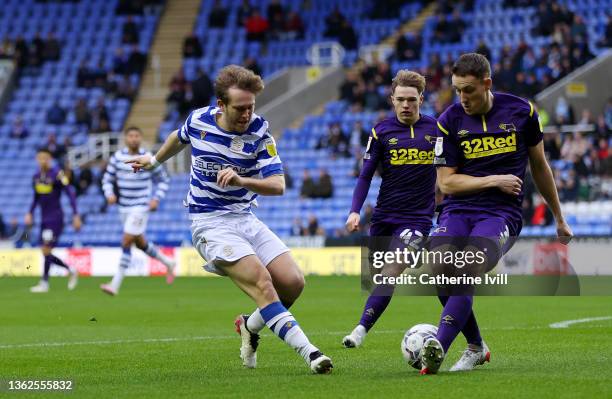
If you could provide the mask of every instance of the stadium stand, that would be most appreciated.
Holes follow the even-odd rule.
[[[397,48],[421,49],[415,53],[396,52],[387,60],[373,60],[368,64],[358,58],[357,50],[348,50],[345,62],[349,69],[345,94],[340,89],[340,100],[326,104],[321,114],[306,116],[300,127],[287,129],[278,141],[279,152],[294,183],[284,196],[263,198],[255,213],[280,236],[303,234],[324,234],[329,237],[341,236],[350,204],[363,143],[360,136],[386,114],[388,107],[386,98],[391,76],[400,68],[420,70],[429,80],[423,113],[435,116],[455,99],[448,84],[449,62],[461,53],[476,50],[480,38],[487,37],[486,46],[480,46],[479,51],[488,52],[496,75],[508,72],[507,79],[497,80],[509,86],[496,89],[515,91],[517,87],[525,89],[524,96],[529,97],[599,54],[610,40],[606,35],[612,0],[560,1],[560,23],[549,32],[541,32],[541,13],[532,1],[463,1],[463,35],[441,39],[439,23],[459,23],[445,2],[439,2],[439,14],[428,20],[421,31],[408,33]],[[379,16],[369,14],[374,1],[316,0],[301,3],[288,1],[259,1],[254,7],[267,19],[269,4],[280,4],[287,16],[294,11],[304,24],[304,36],[271,34],[264,42],[248,40],[246,28],[239,26],[245,15],[242,2],[232,0],[219,3],[227,11],[225,20],[211,22],[209,17],[215,4],[204,0],[196,20],[194,32],[203,52],[189,53],[180,72],[186,83],[195,80],[199,69],[211,77],[227,63],[241,64],[248,58],[256,59],[265,78],[284,68],[307,63],[305,53],[312,43],[327,39],[325,20],[337,7],[353,25],[360,46],[378,43],[388,37],[401,38],[397,31],[401,24],[415,16],[423,6],[420,2],[404,2],[395,18],[382,11]],[[578,236],[608,236],[612,234],[612,102],[605,109],[573,120],[570,112],[550,116],[550,124],[557,123],[557,117],[567,118],[563,123],[580,122],[584,117],[596,125],[595,133],[547,134],[546,145],[569,221]],[[100,89],[75,89],[76,67],[73,62],[61,64],[65,58],[82,57],[80,40],[67,39],[68,31],[56,31],[64,41],[59,64],[45,63],[40,71],[54,71],[53,78],[30,75],[25,71],[0,129],[2,138],[9,136],[13,122],[19,114],[29,121],[37,110],[51,108],[52,98],[40,95],[49,87],[57,87],[61,104],[68,107],[83,93],[90,93],[90,106],[94,106]],[[33,171],[32,154],[34,141],[3,140],[2,147],[15,158],[2,157],[0,188],[13,190],[15,196],[0,199],[5,221],[23,215],[31,189],[24,184]],[[102,213],[103,201],[98,186],[99,171],[94,170],[94,181],[79,199],[79,204],[88,215],[82,232],[76,235],[69,229],[60,244],[117,245],[121,229],[113,207]],[[168,195],[159,211],[151,216],[148,233],[151,240],[168,245],[179,245],[190,240],[187,215],[182,205],[188,183],[188,175],[174,175]],[[113,2],[45,6],[28,1],[32,10],[46,7],[65,10],[51,15],[73,15],[76,20],[94,10],[105,16],[99,26],[117,26],[126,19],[113,14]],[[535,196],[527,195],[523,236],[554,235],[554,228]],[[315,177],[324,169],[330,172],[334,195],[330,198],[301,198],[302,178],[306,169]],[[121,35],[110,29],[111,46],[85,47],[94,67],[100,53],[108,68],[115,50],[120,45]],[[121,128],[130,101],[107,100],[113,131]],[[141,23],[140,48],[146,52],[158,13],[135,17]],[[68,135],[77,143],[83,140],[69,112],[67,122],[55,130],[60,142]],[[160,139],[180,124],[180,111],[172,110],[160,128]],[[344,136],[341,143],[331,144],[325,139],[332,124],[338,124]],[[374,204],[380,180],[375,177],[366,203]],[[31,38],[39,29],[27,28],[26,38]],[[40,125],[31,131],[48,131],[48,125]],[[60,64],[66,75],[55,74]],[[14,105],[28,101],[28,108]],[[7,18],[8,13],[3,9],[1,18]]]

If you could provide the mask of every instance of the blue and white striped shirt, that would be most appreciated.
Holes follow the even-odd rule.
[[[102,181],[104,194],[107,198],[114,194],[114,184],[116,184],[118,189],[118,203],[120,212],[135,212],[147,211],[151,199],[160,199],[164,197],[169,185],[169,177],[164,168],[161,166],[152,171],[146,170],[142,170],[138,173],[134,173],[131,165],[125,163],[126,160],[132,159],[138,156],[147,154],[151,155],[150,152],[140,149],[138,155],[130,154],[128,148],[116,151],[110,159]],[[153,195],[153,183],[156,183],[156,189]]]
[[[270,133],[268,122],[254,113],[247,129],[244,133],[231,132],[224,130],[217,125],[215,115],[221,111],[216,107],[205,107],[192,112],[178,132],[179,140],[185,144],[191,144],[192,150],[190,184],[190,189],[187,199],[191,219],[201,219],[220,215],[226,213],[250,213],[252,206],[257,206],[256,200],[257,194],[247,189],[235,186],[219,187],[216,182],[218,171],[231,167],[242,177],[257,177],[264,178],[273,175],[283,174],[282,163],[277,153],[274,139]]]

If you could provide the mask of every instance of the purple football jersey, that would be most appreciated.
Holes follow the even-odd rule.
[[[395,116],[382,120],[372,130],[364,157],[364,164],[360,178],[371,179],[375,169],[380,164],[382,168],[382,182],[372,220],[374,222],[386,222],[395,223],[408,221],[430,225],[433,216],[435,204],[435,183],[436,177],[433,165],[434,156],[433,152],[436,132],[436,120],[428,116],[421,115],[418,121],[412,126],[403,125]]]
[[[438,119],[435,152],[435,165],[439,167],[457,167],[457,173],[478,177],[493,175],[511,174],[524,179],[528,158],[528,147],[536,146],[542,139],[543,135],[537,113],[530,101],[508,94],[494,92],[493,107],[485,115],[467,115],[459,103],[453,104],[443,112]],[[443,204],[444,213],[455,210],[474,210],[489,213],[501,213],[514,220],[521,219],[521,206],[523,198],[523,192],[516,196],[503,193],[497,187],[476,193],[464,195],[446,195]]]
[[[40,204],[41,212],[42,222],[53,222],[63,220],[63,213],[61,205],[61,192],[65,190],[69,197],[73,213],[77,215],[76,199],[74,191],[67,178],[61,169],[55,167],[46,172],[39,170],[33,177],[32,181],[34,192],[34,197],[29,212],[33,212],[36,206]]]

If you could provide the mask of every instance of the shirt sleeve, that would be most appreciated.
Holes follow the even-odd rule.
[[[273,175],[284,174],[282,162],[277,152],[276,144],[274,139],[268,130],[264,135],[259,144],[257,150],[257,168],[263,178]]]
[[[445,114],[443,114],[437,122],[436,133],[436,139],[434,147],[434,165],[441,167],[456,167],[459,162],[460,152],[459,145],[456,139],[456,134],[449,124]]]
[[[531,102],[529,102],[530,108],[528,118],[526,125],[525,132],[524,131],[526,145],[531,147],[536,145],[540,143],[543,139],[543,129],[539,119],[539,116],[535,108]]]
[[[363,165],[359,175],[352,199],[351,212],[359,213],[367,196],[371,184],[372,178],[383,154],[384,149],[380,141],[377,136],[375,129],[373,127],[372,133],[369,137],[364,156]]]
[[[154,170],[152,174],[153,176],[153,180],[156,185],[156,189],[153,198],[158,200],[164,198],[167,191],[169,187],[170,178],[166,170],[163,166],[160,166]]]
[[[59,170],[57,174],[56,178],[60,185],[63,191],[67,194],[73,213],[73,215],[77,215],[78,213],[75,188],[70,184],[70,180],[65,174],[62,170]]]
[[[116,180],[116,159],[114,154],[110,159],[102,179],[102,186],[105,197],[107,198],[114,195],[114,187],[113,185]]]
[[[193,115],[193,111],[188,117],[181,127],[178,130],[178,137],[180,142],[184,144],[190,144],[190,135],[189,133],[191,128],[190,126]]]

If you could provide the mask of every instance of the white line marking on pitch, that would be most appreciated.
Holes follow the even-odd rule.
[[[579,319],[571,320],[567,320],[550,324],[549,327],[552,328],[567,328],[571,325],[581,323],[587,323],[593,321],[611,320],[612,316],[605,316],[603,317],[596,317]]]
[[[215,335],[213,336],[175,337],[161,338],[153,338],[113,340],[78,341],[66,342],[46,342],[0,345],[0,349],[36,348],[45,347],[58,347],[88,345],[110,345],[121,344],[144,343],[157,343],[172,342],[195,341],[220,340],[237,339],[238,335]],[[546,328],[541,326],[503,326],[505,327],[487,328],[481,328],[481,330],[488,331],[517,330],[532,330]],[[552,328],[564,328],[567,326],[561,327],[553,327],[554,324],[583,322],[612,319],[612,315],[607,317],[593,318],[567,321],[559,323],[554,323],[549,326]],[[328,332],[314,332],[307,335],[312,336],[332,336],[330,335],[343,336],[347,331],[330,331]],[[371,333],[378,334],[401,334],[405,332],[404,330],[376,330]],[[604,326],[592,325],[587,328],[598,328]]]

